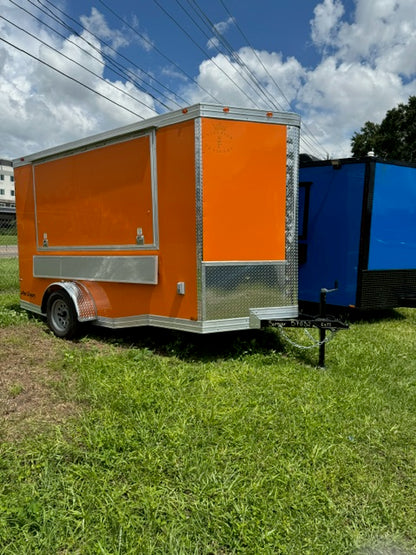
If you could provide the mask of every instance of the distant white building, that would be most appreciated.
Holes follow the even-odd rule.
[[[14,175],[12,162],[8,160],[0,159],[0,208],[15,208],[15,192]]]

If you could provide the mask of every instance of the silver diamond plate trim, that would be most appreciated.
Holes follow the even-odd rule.
[[[203,179],[202,156],[202,122],[201,118],[197,118],[194,123],[195,143],[195,170],[196,212],[196,234],[197,276],[197,299],[198,320],[203,320],[203,300],[204,296],[203,287],[203,273],[202,269],[203,247],[203,200],[202,195]]]
[[[287,161],[286,194],[286,260],[288,264],[286,269],[285,292],[285,296],[289,304],[297,304],[298,300],[298,197],[299,161],[299,148],[300,132],[298,127],[292,126],[287,126]]]
[[[205,308],[204,312],[205,320],[215,320],[223,318],[233,318],[246,317],[250,315],[250,309],[264,307],[280,307],[292,304],[287,297],[285,290],[287,263],[283,261],[275,261],[274,263],[258,264],[242,263],[236,264],[203,264],[203,280],[205,284]]]
[[[88,321],[93,320],[97,317],[97,312],[95,304],[93,299],[89,292],[84,285],[80,283],[76,283],[76,300],[77,309],[78,317],[79,321]]]
[[[64,281],[62,282],[56,282],[51,284],[45,293],[46,297],[49,290],[50,291],[64,289],[69,294],[74,304],[77,314],[79,322],[91,321],[97,319],[97,311],[95,303],[92,296],[86,287],[81,282],[72,282]]]

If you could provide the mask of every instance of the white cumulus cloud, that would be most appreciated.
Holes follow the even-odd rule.
[[[304,124],[302,134],[302,149],[316,155],[349,156],[351,136],[367,121],[380,122],[387,111],[416,93],[416,24],[414,0],[355,0],[355,12],[346,14],[343,0],[321,0],[310,3],[310,35],[304,38],[305,47],[314,49],[320,60],[312,67],[306,67],[294,57],[288,57],[277,49],[268,51],[242,46],[233,56],[218,53],[207,59],[202,59],[194,82],[186,81],[170,68],[153,76],[169,83],[182,98],[191,103],[204,101],[272,110],[291,110],[300,113]],[[108,57],[113,49],[123,48],[128,41],[138,43],[142,40],[131,31],[139,25],[135,19],[130,28],[113,29],[96,7],[81,18],[86,29],[79,35],[60,37],[7,0],[0,0],[0,158],[12,158],[154,115],[156,100],[122,75],[108,73]],[[221,37],[235,22],[231,17],[215,24],[211,46],[220,46]],[[152,48],[152,41],[146,39],[141,46],[142,50]],[[21,5],[33,10],[33,3],[21,0]],[[131,70],[131,76],[150,78]],[[26,29],[33,37],[18,29],[16,25]],[[37,37],[49,45],[42,44]]]
[[[90,16],[83,18],[90,31],[83,31],[80,36],[71,35],[64,39],[48,30],[32,17],[5,0],[0,0],[1,15],[15,25],[0,18],[0,68],[0,141],[2,158],[13,158],[135,121],[155,115],[155,103],[153,98],[126,80],[112,80],[104,76],[105,62],[100,42],[91,32],[105,38],[114,49],[123,45],[124,41],[117,32],[111,32],[102,15],[93,8]],[[18,29],[16,25],[26,30],[30,35]]]
[[[337,32],[340,21],[344,13],[344,6],[340,0],[325,0],[322,3],[317,5],[314,10],[314,17],[311,23],[311,37],[314,43],[319,46],[327,45],[332,43]]]
[[[321,54],[321,60],[312,68],[304,68],[296,58],[284,58],[283,53],[258,51],[245,47],[236,53],[267,92],[266,96],[253,90],[253,85],[244,79],[244,72],[237,62],[222,55],[218,55],[201,63],[197,80],[202,87],[222,102],[232,105],[253,106],[272,108],[277,105],[301,113],[304,124],[304,134],[303,149],[317,155],[350,156],[350,141],[353,133],[361,128],[367,120],[380,122],[387,111],[416,93],[416,24],[414,0],[356,0],[352,21],[345,21],[345,10],[342,0],[323,0],[315,5],[312,11],[310,38],[312,46]],[[185,93],[193,101],[210,100],[208,95],[191,85]]]

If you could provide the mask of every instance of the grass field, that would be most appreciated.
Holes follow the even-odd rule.
[[[4,232],[0,230],[0,246],[18,245],[17,244],[17,236],[16,232]]]
[[[1,397],[10,412],[2,411],[0,466],[0,553],[91,554],[276,554],[416,553],[416,310],[400,309],[376,319],[356,321],[327,346],[327,370],[315,368],[317,352],[298,351],[284,344],[275,330],[200,337],[160,330],[138,330],[131,333],[97,331],[76,342],[64,342],[51,336],[42,322],[19,312],[16,280],[0,297],[0,339],[5,353],[0,362]]]

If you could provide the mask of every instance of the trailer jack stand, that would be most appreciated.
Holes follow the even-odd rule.
[[[322,288],[320,292],[320,300],[319,315],[314,317],[307,315],[301,315],[297,318],[282,320],[275,320],[264,322],[261,325],[282,328],[300,328],[304,329],[308,328],[319,329],[319,358],[318,367],[325,368],[325,348],[327,341],[326,332],[328,331],[335,332],[342,329],[348,329],[349,325],[326,314],[326,294],[335,291],[337,287],[333,289]]]

